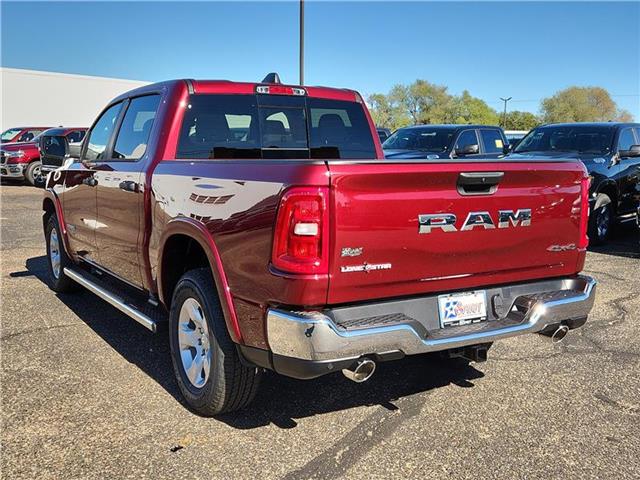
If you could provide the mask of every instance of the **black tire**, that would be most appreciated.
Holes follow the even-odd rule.
[[[595,203],[589,219],[589,237],[591,245],[602,245],[608,240],[613,226],[614,213],[613,204],[609,196],[605,194],[601,193],[597,195]]]
[[[59,226],[56,215],[51,215],[47,223],[45,234],[47,257],[47,263],[49,274],[49,285],[52,290],[59,293],[68,293],[79,290],[80,286],[75,282],[64,274],[63,269],[68,266],[72,265],[71,261],[68,257],[64,248]],[[51,238],[54,231],[57,238],[59,261],[59,265],[57,269],[54,266],[54,254],[52,247],[55,242],[52,242]]]
[[[25,172],[25,177],[28,183],[33,186],[38,187],[43,187],[46,179],[42,177],[41,168],[41,162],[37,160],[30,163],[27,168]]]
[[[210,271],[205,268],[188,271],[182,276],[174,290],[169,321],[169,331],[172,362],[178,385],[188,405],[197,413],[204,416],[212,416],[241,409],[247,406],[253,399],[257,391],[261,375],[260,369],[243,365],[241,361],[235,345],[229,336],[220,304]],[[184,304],[188,301],[192,303],[194,299],[197,303],[208,327],[208,350],[211,354],[208,379],[198,371],[198,380],[205,382],[199,387],[193,384],[187,375],[181,354],[189,350],[181,350],[178,335],[180,324],[180,314]],[[194,350],[192,354],[195,359],[199,352]]]

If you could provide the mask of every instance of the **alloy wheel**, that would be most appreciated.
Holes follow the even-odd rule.
[[[57,279],[60,277],[61,263],[61,258],[59,242],[59,238],[57,233],[57,229],[55,227],[50,231],[49,246],[49,255],[52,271],[55,278]]]
[[[605,205],[599,209],[596,223],[597,229],[597,233],[599,238],[604,239],[606,236],[609,230],[611,216],[609,206]]]
[[[209,377],[211,366],[211,351],[207,321],[202,308],[198,301],[193,298],[188,298],[182,305],[179,316],[178,325],[178,341],[182,366],[185,374],[191,384],[197,388],[202,388],[206,383]]]

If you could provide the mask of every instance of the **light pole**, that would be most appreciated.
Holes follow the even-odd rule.
[[[507,102],[511,100],[512,98],[513,97],[504,98],[500,97],[500,98],[504,103],[503,123],[503,128],[506,129],[506,120],[507,106]]]
[[[299,13],[299,70],[299,84],[304,86],[304,0],[300,0]]]

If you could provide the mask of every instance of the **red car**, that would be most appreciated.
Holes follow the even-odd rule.
[[[153,332],[167,332],[176,381],[189,406],[203,416],[243,408],[253,399],[264,368],[302,380],[340,371],[358,383],[370,378],[379,362],[438,350],[482,362],[492,341],[532,332],[547,333],[559,340],[571,329],[584,325],[595,299],[595,280],[581,274],[586,255],[589,181],[584,165],[574,160],[384,159],[378,135],[361,96],[354,90],[282,85],[273,74],[260,83],[178,80],[145,86],[122,95],[110,102],[89,130],[78,157],[49,175],[42,205],[51,287],[61,293],[83,286]]]
[[[65,131],[64,135],[74,138],[84,134],[87,128],[57,128],[43,131],[35,137],[30,142],[10,143],[3,144],[0,148],[0,178],[14,180],[25,180],[30,184],[34,186],[43,186],[46,177],[41,168],[40,151],[39,147],[41,138],[49,131]]]
[[[1,135],[1,144],[10,143],[21,143],[30,142],[41,133],[52,127],[16,127],[4,131]]]

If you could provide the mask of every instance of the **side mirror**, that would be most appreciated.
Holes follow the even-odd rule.
[[[628,150],[620,150],[619,153],[619,157],[622,158],[640,157],[640,145],[632,145],[630,149]]]
[[[513,149],[515,145],[510,143],[508,144],[503,145],[503,154],[505,154],[505,155],[513,151]]]
[[[478,154],[479,152],[479,145],[477,144],[469,144],[455,150],[456,155],[467,155]]]

